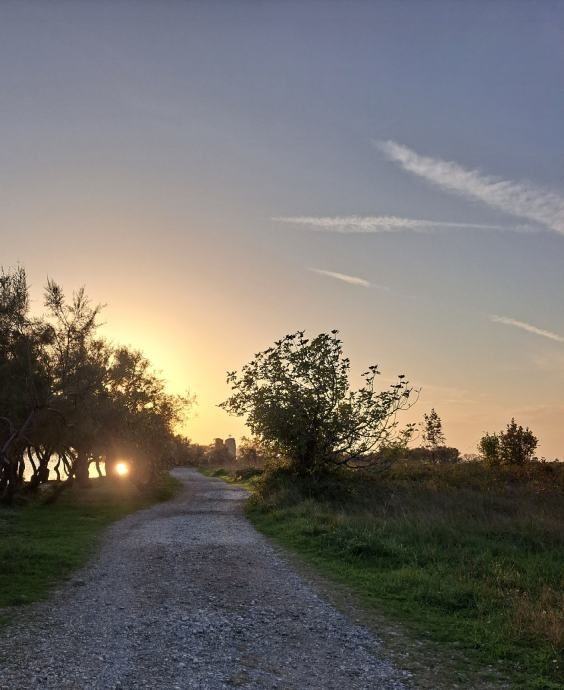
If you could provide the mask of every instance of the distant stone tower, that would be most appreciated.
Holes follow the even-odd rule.
[[[236,461],[236,442],[234,438],[230,437],[224,440],[224,445],[231,460]]]

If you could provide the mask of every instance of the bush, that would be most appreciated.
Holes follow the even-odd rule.
[[[304,500],[312,499],[339,503],[349,500],[358,484],[355,480],[355,475],[349,470],[343,469],[327,472],[322,475],[303,475],[290,463],[267,467],[255,484],[256,489],[253,498],[254,502],[265,502],[272,506],[284,506],[297,504]]]
[[[406,456],[406,459],[429,463],[432,464],[450,464],[457,463],[460,459],[460,454],[458,449],[453,447],[439,446],[440,447],[430,448],[421,447],[409,449]]]
[[[529,428],[524,428],[516,423],[513,417],[505,431],[498,434],[485,434],[480,441],[478,446],[482,459],[490,465],[500,464],[505,465],[522,465],[533,460],[535,451],[538,444],[538,440]]]

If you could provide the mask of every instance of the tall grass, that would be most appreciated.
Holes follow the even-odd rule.
[[[521,688],[559,688],[564,637],[564,509],[563,492],[564,468],[551,464],[515,469],[488,469],[476,463],[451,466],[398,465],[383,474],[344,475],[306,486],[281,473],[264,477],[249,505],[249,515],[260,529],[298,551],[322,570],[353,587],[365,601],[441,644],[446,649],[461,648],[476,665],[495,666]]]

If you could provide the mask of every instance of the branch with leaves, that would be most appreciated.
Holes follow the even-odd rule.
[[[244,418],[253,435],[269,446],[273,454],[287,458],[300,473],[320,473],[330,467],[360,464],[381,445],[392,442],[398,433],[398,414],[410,408],[418,396],[403,374],[386,390],[376,391],[375,381],[380,372],[376,365],[370,366],[363,375],[364,383],[358,390],[351,390],[349,383],[350,360],[343,355],[342,344],[337,330],[308,339],[303,330],[287,335],[265,350],[255,354],[254,358],[239,371],[228,372],[227,381],[233,390],[231,396],[219,406],[228,412]]]

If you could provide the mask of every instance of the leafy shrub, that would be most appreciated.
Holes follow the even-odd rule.
[[[528,427],[524,428],[516,423],[513,417],[505,431],[495,434],[486,433],[480,441],[478,446],[482,459],[490,465],[522,465],[533,460],[538,443],[538,439]]]

